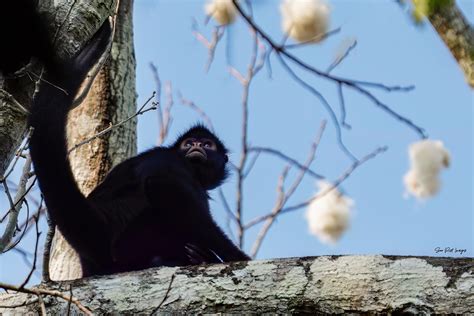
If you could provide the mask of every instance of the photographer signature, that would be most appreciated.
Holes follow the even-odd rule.
[[[462,255],[468,251],[465,249],[458,248],[454,247],[436,247],[434,250],[436,254],[442,253],[447,254],[457,254]]]

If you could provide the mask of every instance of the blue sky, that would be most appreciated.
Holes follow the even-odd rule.
[[[409,15],[392,1],[347,1],[332,1],[331,28],[341,27],[341,32],[320,44],[292,50],[297,56],[319,69],[327,69],[343,43],[356,38],[359,43],[347,59],[333,71],[334,75],[392,85],[415,85],[416,89],[408,93],[371,90],[380,100],[425,129],[431,138],[442,140],[452,155],[452,166],[442,173],[443,187],[437,196],[424,202],[404,198],[402,178],[408,167],[407,146],[420,138],[414,131],[379,109],[366,98],[350,90],[345,90],[347,120],[352,130],[343,130],[345,143],[359,158],[380,146],[387,145],[389,150],[361,167],[341,186],[345,194],[355,201],[351,226],[336,245],[327,246],[309,234],[303,209],[281,216],[271,229],[261,248],[257,258],[267,258],[337,254],[452,255],[434,252],[436,247],[454,247],[467,250],[462,256],[473,256],[474,249],[472,184],[473,134],[472,92],[464,81],[463,74],[443,43],[431,26],[417,27],[411,22]],[[201,32],[209,38],[213,23],[204,26],[203,1],[167,1],[136,0],[134,10],[138,105],[142,104],[155,88],[148,62],[156,63],[162,82],[171,81],[175,95],[175,104],[169,142],[199,118],[196,113],[181,105],[176,94],[178,90],[201,107],[211,118],[218,134],[232,151],[231,161],[239,162],[242,87],[227,71],[226,45],[230,52],[229,62],[244,73],[250,56],[250,36],[247,28],[241,20],[232,26],[218,47],[210,72],[204,73],[208,50],[192,35],[192,19],[196,17]],[[273,147],[303,162],[322,120],[329,117],[320,102],[293,81],[273,56],[271,60],[273,75],[270,79],[265,68],[256,78],[251,88],[249,131],[251,144]],[[276,181],[285,164],[272,156],[261,156],[247,180],[244,192],[244,219],[248,220],[271,211],[276,196]],[[334,125],[329,122],[311,169],[335,180],[352,163],[337,145]],[[281,40],[279,1],[262,1],[256,1],[255,20],[277,41]],[[28,270],[16,253],[2,255],[0,266],[0,281],[20,282]],[[154,147],[157,137],[157,114],[150,112],[139,118],[138,142],[140,151]],[[336,85],[324,80],[298,72],[326,97],[338,114],[339,110]],[[307,176],[288,204],[304,201],[315,193],[315,180]],[[211,207],[218,222],[225,228],[225,213],[217,193],[213,191]],[[222,188],[234,208],[236,180],[234,175]],[[260,227],[247,231],[244,248],[248,252]],[[466,0],[457,2],[473,23],[472,1]],[[28,238],[21,246],[31,250],[33,238]],[[297,173],[290,171],[289,184]],[[0,201],[3,210],[7,208],[4,199]]]

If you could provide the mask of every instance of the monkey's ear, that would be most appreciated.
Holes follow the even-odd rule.
[[[225,162],[227,163],[229,160],[229,158],[227,154],[225,154]]]

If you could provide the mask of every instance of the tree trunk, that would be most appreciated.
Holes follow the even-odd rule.
[[[78,107],[70,113],[68,127],[68,141],[70,147],[93,136],[110,125],[121,121],[133,115],[136,108],[135,81],[135,60],[133,44],[132,19],[133,1],[120,1],[116,22],[115,36],[110,57],[95,79],[91,89],[85,101]],[[82,192],[87,195],[101,182],[111,167],[136,153],[136,119],[113,130],[108,134],[80,147],[70,154],[71,165],[77,182]],[[56,229],[50,263],[50,275],[53,280],[68,280],[81,277],[82,273],[77,255],[65,240],[58,230]]]
[[[428,18],[430,22],[436,30],[462,69],[469,85],[474,89],[474,29],[464,16],[454,1],[453,1],[428,14]]]
[[[192,314],[221,313],[249,314],[276,313],[320,313],[357,314],[378,313],[383,314],[408,313],[412,314],[451,313],[463,314],[474,311],[474,264],[471,258],[398,257],[375,255],[371,256],[331,256],[246,262],[177,268],[165,267],[69,282],[60,282],[48,287],[62,291],[69,299],[71,287],[74,298],[95,314],[123,314],[182,313]],[[0,295],[0,313],[15,314],[40,311],[37,295],[12,293]],[[68,300],[45,295],[43,299],[48,314],[67,314]],[[72,304],[71,309],[77,314],[77,306]]]

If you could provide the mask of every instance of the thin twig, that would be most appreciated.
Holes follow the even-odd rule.
[[[244,178],[245,178],[249,175],[256,163],[260,155],[261,151],[259,150],[257,150],[255,154],[253,156],[251,161],[249,162],[247,167],[245,171],[244,172]],[[251,152],[253,147],[251,147],[247,150],[250,152]]]
[[[328,112],[329,116],[332,121],[335,128],[339,147],[340,147],[343,152],[354,161],[357,161],[358,159],[347,147],[344,142],[340,125],[338,121],[335,113],[331,106],[324,96],[316,89],[298,76],[289,66],[284,60],[280,54],[277,54],[279,60],[283,67],[290,75],[299,84],[310,92],[320,100],[323,106]]]
[[[243,220],[242,214],[243,212],[243,186],[248,150],[248,139],[249,97],[249,91],[252,80],[261,67],[257,62],[259,47],[259,41],[256,33],[251,27],[250,30],[254,38],[251,57],[247,69],[247,75],[241,82],[243,90],[242,95],[242,117],[241,140],[241,150],[239,163],[237,167],[237,179],[236,202],[235,212],[237,221],[237,232],[238,244],[240,248],[243,248],[244,237]],[[265,58],[262,58],[259,63],[264,62]]]
[[[290,157],[282,152],[272,148],[266,147],[257,146],[253,146],[249,148],[249,152],[266,153],[273,155],[283,160],[288,162],[294,166],[301,170],[306,168],[303,165],[296,160]],[[308,168],[306,171],[309,175],[317,179],[324,179],[325,177],[319,174]]]
[[[205,121],[207,126],[211,129],[212,132],[214,132],[214,127],[210,118],[205,112],[204,110],[203,110],[192,101],[188,99],[187,99],[182,95],[180,91],[178,91],[178,97],[180,101],[183,105],[187,106],[193,110]]]
[[[155,92],[153,92],[152,96],[142,105],[136,113],[129,117],[123,120],[116,124],[111,124],[110,126],[94,135],[88,139],[85,140],[75,145],[71,148],[68,151],[68,155],[69,154],[78,148],[92,141],[97,138],[102,136],[113,130],[113,129],[126,123],[132,119],[149,111],[157,109],[157,104],[154,102],[152,102],[152,106],[148,107],[150,108],[145,109],[145,106],[154,98],[155,94]]]
[[[214,59],[216,49],[218,44],[225,32],[225,26],[216,26],[213,31],[211,36],[211,40],[208,40],[203,34],[198,31],[197,22],[194,18],[192,25],[192,32],[196,39],[202,43],[208,50],[208,59],[205,66],[205,71],[208,72],[211,66]]]
[[[258,27],[251,17],[245,13],[237,1],[238,0],[232,0],[237,10],[250,27],[254,29],[276,52],[279,57],[284,56],[305,70],[315,75],[325,78],[334,82],[343,84],[351,88],[368,97],[375,105],[414,130],[419,134],[421,138],[426,138],[427,136],[424,129],[420,127],[407,118],[399,114],[383,103],[367,90],[361,87],[363,85],[381,89],[389,92],[396,91],[409,91],[413,89],[413,86],[404,87],[396,86],[387,86],[383,84],[348,79],[330,74],[311,66],[287,51],[284,47],[275,43],[268,34]]]
[[[286,203],[294,193],[301,183],[315,157],[316,152],[326,127],[326,121],[322,121],[318,132],[315,139],[312,144],[307,158],[305,163],[293,183],[290,187],[286,192],[283,189],[283,183],[279,186],[280,190],[279,193],[278,198],[271,213],[273,215],[268,218],[263,226],[260,231],[253,245],[251,253],[251,257],[254,258],[260,248],[263,241],[274,222]],[[283,182],[286,177],[287,171],[282,174]]]
[[[321,193],[303,202],[284,208],[280,211],[280,215],[306,207],[315,200],[320,198],[332,190],[336,188],[350,176],[355,170],[366,162],[374,158],[378,155],[386,151],[388,147],[380,147],[375,150],[358,161],[354,162],[341,176],[332,183],[333,185],[330,190]],[[249,228],[264,221],[273,216],[273,213],[268,213],[251,221],[245,225],[245,229]]]
[[[251,250],[250,255],[254,260],[257,253],[263,241],[275,219],[277,214],[284,205],[285,201],[284,183],[290,168],[290,166],[285,166],[281,174],[277,183],[277,198],[275,204],[271,213],[275,215],[268,220],[263,226],[259,232],[255,240]]]
[[[41,232],[40,232],[38,227],[39,217],[36,217],[35,221],[36,237],[34,250],[34,254],[32,266],[29,273],[23,282],[20,286],[20,289],[24,288],[24,287],[29,281],[32,275],[36,268],[37,259],[38,251],[39,237],[40,239]]]
[[[161,107],[161,81],[157,67],[152,63],[150,62],[149,66],[150,66],[152,72],[156,87],[156,91],[155,98],[156,102],[160,105],[157,109],[158,118],[158,122],[160,130],[159,134],[158,145],[161,145],[162,141],[164,138],[164,128],[163,115]]]
[[[36,181],[36,177],[33,177],[31,182],[27,189],[25,190],[24,194],[21,195],[16,202],[15,207],[20,207],[21,203],[24,203],[26,207],[26,218],[30,218],[29,207],[28,201],[26,197],[29,193],[32,187],[35,185]],[[5,252],[9,251],[18,245],[28,230],[28,221],[27,224],[23,230],[20,236],[15,239],[17,240],[12,241],[8,246],[3,252]],[[16,227],[17,231],[19,229],[17,225]]]
[[[10,168],[5,174],[2,178],[0,175],[0,181],[3,181],[9,177],[15,168],[17,163],[19,159],[23,157],[23,152],[27,150],[29,146],[29,142],[33,133],[34,128],[30,127],[27,132],[23,146],[18,150],[17,150],[15,159],[10,167]]]
[[[231,226],[231,222],[237,224],[238,226],[238,221],[235,214],[232,211],[224,194],[223,190],[219,186],[218,192],[223,205],[225,210],[227,214],[226,221],[227,230],[230,235],[231,239],[236,243],[236,239]]]
[[[351,129],[352,128],[351,125],[347,124],[346,121],[346,113],[345,100],[344,98],[342,84],[338,84],[338,93],[341,112],[341,117],[340,122],[343,127],[347,129]]]
[[[41,315],[43,316],[47,316],[47,314],[46,307],[41,294],[39,294],[37,295],[40,307]]]
[[[72,288],[72,284],[70,284],[69,289],[70,299],[69,297],[67,308],[67,316],[69,316],[71,311],[71,306],[73,295]]]
[[[27,192],[26,187],[28,182],[32,161],[29,155],[23,167],[22,175],[20,179],[17,192],[15,198],[12,202],[9,214],[9,219],[4,232],[0,240],[0,253],[4,252],[8,245],[11,241],[16,229],[18,222],[18,216],[22,205],[24,201],[24,198]]]
[[[19,247],[15,247],[17,248],[13,248],[12,251],[18,253],[22,258],[22,259],[27,267],[30,267],[32,264],[30,260],[29,261],[28,256],[32,256],[33,255],[29,253],[25,250]]]
[[[227,199],[226,199],[222,189],[220,187],[218,191],[221,200],[223,204],[224,208],[228,215],[233,221],[238,222],[238,220],[236,216],[232,210],[231,210],[230,206],[227,201]]]
[[[328,68],[325,72],[329,73],[334,69],[344,60],[357,45],[357,40],[353,40],[353,42],[345,49],[343,53],[338,56],[337,57],[334,61]]]
[[[171,126],[172,121],[171,110],[174,104],[174,100],[172,90],[172,85],[170,81],[166,81],[168,82],[165,82],[165,87],[166,103],[163,116],[163,124],[162,128],[163,132],[163,136],[160,136],[160,144],[162,144],[167,137]]]
[[[59,291],[55,290],[48,289],[42,288],[21,288],[17,286],[11,285],[6,283],[0,282],[0,288],[7,290],[29,294],[32,294],[37,296],[42,294],[60,298],[66,301],[72,300],[71,301],[77,308],[85,314],[91,316],[94,314],[79,301],[66,295]]]
[[[168,287],[162,300],[158,306],[149,314],[152,315],[160,309],[165,302],[168,297],[172,287],[173,282],[175,278],[175,274],[173,273],[170,280]]]

